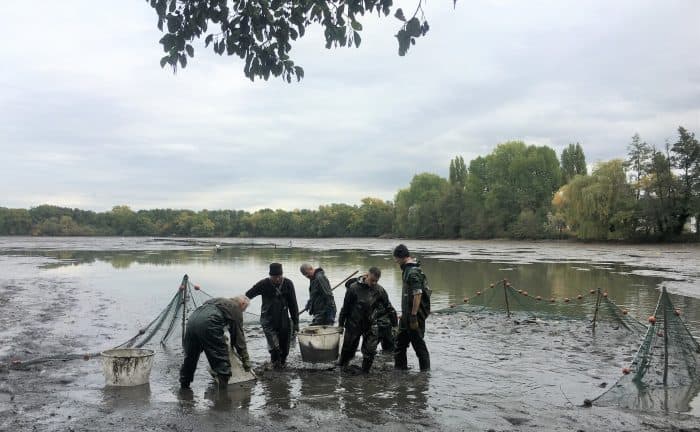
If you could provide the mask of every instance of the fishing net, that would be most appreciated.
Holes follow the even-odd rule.
[[[509,281],[505,280],[494,284],[482,291],[478,291],[471,297],[464,297],[464,304],[453,304],[448,307],[434,311],[438,314],[450,314],[468,312],[503,311],[509,314],[516,313],[520,316],[526,315],[532,318],[543,318],[551,320],[564,320],[589,319],[592,328],[603,327],[607,330],[625,330],[631,333],[643,334],[647,326],[637,320],[607,297],[607,293],[603,293],[600,289],[590,291],[572,298],[566,298],[543,297],[521,289],[515,289]]]
[[[196,285],[191,283],[187,275],[185,275],[177,291],[168,304],[154,320],[138,331],[137,335],[115,348],[140,348],[152,341],[157,340],[162,344],[166,343],[171,336],[179,330],[180,337],[184,338],[184,330],[188,316],[194,310],[213,297]],[[244,325],[259,324],[259,316],[244,311]]]
[[[624,375],[607,391],[593,401],[596,405],[607,406],[618,406],[630,409],[681,412],[688,411],[690,402],[700,391],[700,346],[689,331],[682,319],[680,311],[675,309],[665,288],[663,288],[655,312],[649,319],[649,324],[646,335],[629,368],[623,370]]]

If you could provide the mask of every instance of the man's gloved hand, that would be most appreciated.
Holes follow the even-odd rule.
[[[296,334],[299,332],[299,326],[298,322],[297,322],[293,324],[293,333]]]
[[[248,372],[251,370],[251,366],[249,356],[246,350],[240,356],[242,363],[242,365],[245,371]]]
[[[396,327],[398,324],[398,318],[396,312],[392,312],[394,313],[389,314],[390,322],[392,326],[392,327]]]
[[[409,328],[412,330],[418,330],[419,326],[417,318],[417,316],[412,314],[412,315],[409,316]]]

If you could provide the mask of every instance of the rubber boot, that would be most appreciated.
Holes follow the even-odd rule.
[[[346,367],[353,356],[353,353],[350,353],[346,351],[341,351],[340,357],[336,365],[342,368]]]
[[[374,359],[371,357],[364,357],[363,360],[362,365],[362,369],[363,373],[369,373],[370,370]]]
[[[407,355],[405,351],[401,352],[395,352],[394,358],[395,362],[395,369],[403,370],[407,370],[408,368]]]
[[[230,378],[230,375],[218,375],[217,378],[217,382],[220,389],[225,389],[228,387],[228,383]]]
[[[430,369],[430,358],[429,354],[426,352],[419,355],[418,356],[419,366],[421,371],[429,371]]]

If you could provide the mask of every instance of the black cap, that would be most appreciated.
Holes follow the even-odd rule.
[[[397,258],[405,258],[410,256],[410,254],[408,249],[404,244],[400,244],[394,248],[393,252],[393,256]]]
[[[269,275],[272,276],[279,276],[283,274],[282,265],[283,264],[277,263],[271,263],[269,267]]]

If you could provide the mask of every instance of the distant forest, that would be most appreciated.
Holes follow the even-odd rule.
[[[636,133],[627,146],[627,158],[597,163],[589,174],[583,149],[579,143],[568,145],[558,158],[554,150],[546,146],[532,146],[517,140],[500,144],[488,155],[478,157],[466,164],[460,155],[450,161],[448,178],[429,173],[416,174],[407,188],[398,191],[393,202],[364,197],[360,205],[335,204],[323,205],[315,210],[282,210],[264,209],[253,212],[238,210],[206,210],[198,211],[171,209],[132,210],[127,206],[117,206],[106,212],[97,212],[46,205],[25,209],[0,208],[0,235],[69,236],[297,237],[393,237],[443,239],[487,239],[492,238],[657,241],[699,240],[700,218],[700,146],[693,133],[679,126],[677,141],[659,147],[645,142]]]

